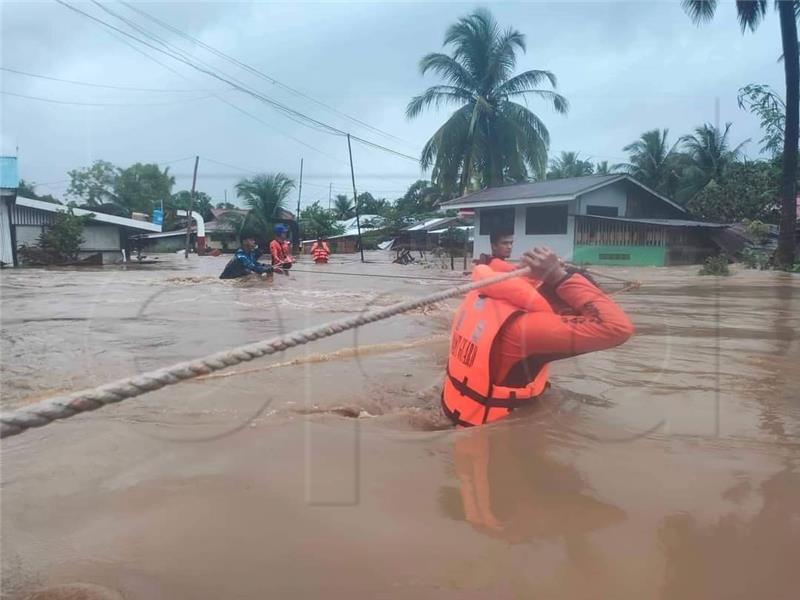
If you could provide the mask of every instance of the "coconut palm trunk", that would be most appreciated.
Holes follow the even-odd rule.
[[[781,214],[777,256],[778,265],[790,268],[795,259],[795,237],[797,213],[797,183],[799,122],[800,118],[800,52],[795,11],[797,3],[785,0],[778,3],[783,51],[786,88],[786,114],[782,168],[781,203]]]

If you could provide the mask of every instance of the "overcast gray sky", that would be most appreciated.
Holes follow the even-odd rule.
[[[720,123],[731,122],[734,143],[749,138],[748,155],[758,155],[759,122],[736,107],[736,89],[751,82],[766,83],[784,93],[778,18],[772,8],[758,32],[741,35],[732,2],[722,3],[713,23],[696,28],[682,11],[679,2],[417,2],[413,3],[297,2],[134,2],[138,7],[307,95],[395,137],[371,130],[306,99],[223,61],[114,1],[107,6],[201,60],[275,99],[331,125],[413,156],[447,116],[446,109],[408,122],[403,113],[409,99],[438,80],[418,73],[418,61],[425,53],[440,50],[447,25],[479,6],[489,7],[502,26],[513,26],[527,35],[527,53],[519,57],[518,71],[533,68],[553,70],[572,107],[567,116],[558,115],[534,99],[529,105],[545,122],[551,134],[551,156],[562,150],[577,150],[584,158],[622,162],[622,147],[650,128],[668,127],[672,141],[701,123],[715,121],[715,99],[719,97]],[[81,86],[0,71],[0,152],[13,154],[18,146],[21,177],[43,184],[36,191],[63,197],[68,171],[102,158],[124,167],[137,161],[167,163],[177,179],[176,190],[190,188],[192,160],[178,160],[200,154],[198,188],[222,201],[225,191],[233,201],[235,182],[249,171],[282,171],[297,178],[301,156],[304,160],[303,206],[317,199],[327,204],[329,182],[335,193],[351,191],[346,141],[291,120],[261,102],[101,26],[52,1],[20,2],[0,2],[0,61],[2,67],[46,76],[121,87],[187,91],[135,91]],[[415,162],[354,143],[353,149],[358,190],[394,199],[423,174]],[[93,15],[142,37],[92,3],[67,1]],[[252,114],[258,121],[236,110],[231,104]],[[130,44],[164,64],[152,61]],[[59,104],[41,99],[90,105]],[[236,170],[209,161],[229,163]]]

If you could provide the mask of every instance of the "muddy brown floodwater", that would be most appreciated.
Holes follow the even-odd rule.
[[[445,428],[437,406],[452,303],[406,315],[160,391],[2,441],[2,598],[21,598],[48,585],[77,584],[107,588],[125,599],[398,598],[675,599],[796,598],[800,589],[800,276],[742,270],[725,279],[697,277],[695,268],[612,270],[613,275],[642,279],[641,290],[617,296],[637,327],[637,336],[620,348],[558,363],[553,370],[553,388],[533,407],[502,423],[459,432]],[[298,271],[269,285],[218,281],[225,259],[165,256],[158,265],[96,270],[18,270],[2,272],[2,402],[5,409],[212,352],[440,289],[461,278],[447,271],[389,265],[387,256],[376,252],[365,266],[344,255],[328,266],[298,265]],[[335,275],[332,271],[399,276],[387,278]]]

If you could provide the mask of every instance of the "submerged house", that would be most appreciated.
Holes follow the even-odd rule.
[[[92,255],[100,255],[97,260],[102,264],[113,264],[122,260],[122,249],[130,250],[132,237],[143,232],[161,232],[161,226],[150,222],[76,208],[71,208],[75,215],[93,215],[92,219],[84,226],[83,239],[78,256],[79,260],[87,258]],[[71,210],[68,206],[17,196],[11,210],[11,233],[13,241],[14,264],[17,265],[17,250],[24,245],[35,245],[45,228],[53,223],[55,214]]]
[[[489,232],[498,231],[514,235],[513,258],[517,258],[526,250],[535,246],[548,246],[565,259],[584,264],[659,266],[697,263],[720,251],[712,236],[728,225],[691,220],[685,209],[627,175],[617,174],[604,176],[588,176],[491,187],[444,203],[442,208],[452,208],[475,214],[474,256],[490,252]]]

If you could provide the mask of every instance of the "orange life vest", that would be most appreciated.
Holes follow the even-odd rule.
[[[326,242],[322,241],[321,244],[316,242],[312,245],[311,250],[311,254],[314,262],[320,263],[327,262],[330,255],[330,250]]]
[[[473,426],[502,419],[516,408],[540,395],[547,385],[548,369],[546,364],[525,387],[507,387],[494,382],[491,370],[491,358],[493,346],[503,328],[524,311],[504,300],[492,299],[482,295],[477,290],[469,293],[455,314],[452,326],[447,371],[442,393],[442,405],[445,413],[456,425]]]

